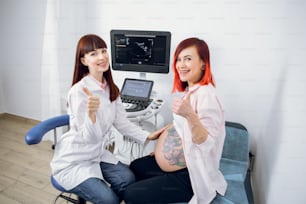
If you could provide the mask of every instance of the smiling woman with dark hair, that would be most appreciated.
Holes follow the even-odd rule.
[[[90,34],[80,38],[77,47],[73,80],[71,89],[69,90],[67,102],[70,121],[70,130],[61,137],[57,142],[53,159],[51,163],[52,174],[56,181],[68,192],[74,193],[82,198],[95,204],[119,204],[122,199],[123,193],[126,187],[136,180],[128,166],[122,163],[106,148],[111,142],[112,128],[113,126],[122,134],[142,144],[148,139],[156,139],[159,132],[150,134],[128,120],[120,98],[119,91],[113,80],[111,73],[109,58],[105,41],[97,35]]]
[[[136,160],[131,163],[130,167],[136,176],[137,182],[128,186],[125,192],[124,198],[127,204],[165,203],[186,202],[194,204],[208,204],[213,200],[217,193],[224,195],[227,187],[227,183],[219,169],[219,165],[221,157],[225,136],[225,124],[224,111],[220,101],[217,96],[215,88],[215,84],[210,67],[209,52],[208,46],[203,40],[196,38],[189,38],[182,41],[176,48],[174,55],[173,69],[174,73],[173,92],[182,92],[185,97],[179,98],[175,98],[172,105],[173,117],[174,117],[173,124],[168,124],[158,139],[155,150],[153,154]]]

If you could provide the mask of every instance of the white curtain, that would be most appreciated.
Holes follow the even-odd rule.
[[[41,67],[42,71],[41,73],[42,95],[42,119],[44,119],[60,114],[61,110],[61,105],[59,77],[58,54],[57,50],[58,44],[58,19],[57,10],[58,0],[48,0],[47,4],[46,13],[46,20],[45,27],[43,35],[44,35],[43,48],[42,63]]]

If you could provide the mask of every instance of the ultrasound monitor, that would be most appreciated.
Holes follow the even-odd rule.
[[[125,30],[111,30],[111,44],[112,68],[113,70],[130,71],[148,73],[163,73],[165,74],[169,72],[170,51],[171,33],[166,31],[147,31]]]

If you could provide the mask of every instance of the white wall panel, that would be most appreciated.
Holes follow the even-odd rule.
[[[3,100],[1,94],[0,107],[4,107],[7,112],[36,119],[43,119],[45,106],[42,101],[44,90],[41,90],[46,80],[50,88],[57,87],[60,91],[55,103],[60,103],[64,111],[64,101],[71,84],[76,44],[81,35],[94,32],[104,38],[110,46],[110,29],[164,30],[172,32],[172,54],[178,42],[187,37],[196,36],[205,40],[210,47],[212,71],[215,75],[218,91],[226,109],[226,120],[240,122],[248,128],[251,139],[250,149],[256,155],[253,176],[253,184],[257,203],[306,203],[305,184],[305,148],[304,127],[306,75],[305,61],[306,51],[306,28],[303,23],[306,19],[306,5],[304,1],[276,0],[258,1],[254,0],[242,1],[221,0],[211,1],[192,0],[188,1],[159,0],[153,1],[129,0],[124,1],[114,0],[82,0],[52,1],[55,5],[55,19],[51,19],[55,24],[56,30],[45,31],[45,24],[51,20],[46,18],[47,0],[28,0],[26,4],[21,4],[16,0],[3,0],[1,4],[1,11],[6,8],[1,14],[8,22],[0,21],[5,50],[1,56],[1,83]],[[172,71],[168,74],[147,74],[147,78],[155,81],[154,88],[158,96],[167,101],[161,113],[164,123],[171,122],[171,103]],[[113,71],[114,77],[120,88],[125,77],[138,77],[139,73]],[[43,56],[46,63],[56,67],[57,71],[45,78],[41,79]],[[43,52],[43,39],[50,37],[50,31],[56,38],[55,43]],[[53,56],[48,59],[48,53],[53,50]],[[52,98],[48,91],[45,98]],[[50,38],[49,44],[55,39]]]

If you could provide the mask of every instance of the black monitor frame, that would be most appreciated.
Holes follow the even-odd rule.
[[[165,74],[169,73],[170,59],[171,34],[171,33],[167,31],[151,31],[129,30],[111,30],[110,34],[111,44],[111,53],[112,69],[115,70],[126,71],[130,71],[142,73],[160,73]],[[157,47],[151,47],[152,52],[150,53],[157,52],[164,52],[164,62],[161,63],[149,62],[148,63],[139,61],[140,62],[132,62],[131,58],[129,62],[118,62],[117,55],[118,52],[116,44],[117,44],[116,39],[117,41],[118,37],[123,36],[126,38],[131,37],[131,39],[140,39],[146,36],[148,39],[157,37],[165,41],[161,51],[156,51],[156,49],[161,49],[161,47],[155,48]],[[157,42],[153,45],[153,46],[157,44]]]

